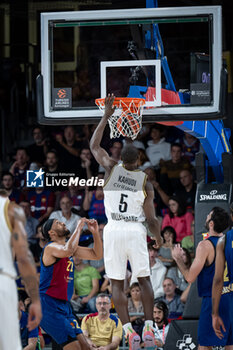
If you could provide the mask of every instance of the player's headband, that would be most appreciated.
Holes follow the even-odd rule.
[[[52,226],[55,219],[48,219],[44,224],[42,227],[42,232],[43,236],[46,240],[50,240],[50,237],[48,232],[50,231]]]

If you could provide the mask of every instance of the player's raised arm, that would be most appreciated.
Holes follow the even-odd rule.
[[[72,235],[65,244],[60,244],[60,242],[53,242],[50,244],[45,248],[45,252],[43,256],[43,262],[46,264],[52,264],[51,259],[62,258],[73,256],[78,246],[83,227],[88,220],[85,218],[81,218],[78,222],[75,230]],[[58,225],[65,225],[63,224],[57,220],[53,219],[49,219],[44,225],[42,229],[44,235],[47,234],[52,235],[54,230],[55,231],[55,233],[58,228]],[[52,223],[50,222],[53,221]]]
[[[113,104],[115,97],[112,93],[112,95],[108,94],[108,95],[105,99],[105,112],[96,129],[95,130],[93,135],[90,141],[90,148],[93,155],[98,163],[102,166],[108,171],[112,170],[111,169],[116,163],[100,145],[103,135],[104,130],[107,123],[108,118],[113,114],[114,110]]]
[[[38,285],[39,287],[38,278],[34,262],[32,255],[28,247],[27,236],[24,228],[25,220],[25,216],[22,208],[17,205],[10,202],[8,215],[13,229],[12,232],[12,246],[15,253],[18,265],[19,271],[25,284],[27,292],[32,300],[29,310],[28,326],[29,330],[31,330],[38,326],[42,317]]]
[[[183,255],[183,250],[180,244],[176,244],[174,248],[172,250],[172,255],[185,279],[188,283],[193,283],[196,279],[205,265],[209,252],[212,246],[211,242],[205,241],[201,241],[198,245],[196,251],[195,258],[190,268],[187,267],[184,262],[182,257]]]
[[[145,199],[143,207],[147,222],[150,233],[154,236],[156,241],[156,245],[159,247],[163,244],[163,240],[160,234],[160,228],[158,220],[155,215],[154,202],[153,204],[154,192],[153,187],[151,183],[147,181],[146,186],[146,190],[147,196]]]
[[[103,256],[103,246],[102,241],[100,237],[98,225],[97,221],[93,219],[89,219],[91,220],[87,220],[87,223],[89,231],[91,231],[92,234],[94,239],[94,247],[90,248],[78,246],[75,252],[75,256],[76,256],[81,259],[92,260],[98,260],[102,258]]]
[[[222,330],[226,331],[222,320],[219,316],[219,305],[222,292],[223,284],[224,273],[225,263],[225,256],[224,252],[225,242],[225,236],[224,236],[219,239],[216,249],[216,254],[215,273],[213,281],[212,290],[212,325],[217,337],[221,339],[223,338]]]

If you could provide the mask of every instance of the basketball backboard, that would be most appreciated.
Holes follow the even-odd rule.
[[[154,8],[119,10],[89,11],[45,13],[41,13],[41,74],[38,78],[37,83],[38,121],[42,124],[72,124],[92,123],[98,121],[102,115],[95,103],[96,98],[103,97],[107,93],[113,93],[118,97],[142,97],[147,101],[143,113],[143,121],[148,122],[156,121],[193,120],[219,119],[223,117],[222,112],[226,79],[222,67],[222,33],[221,6],[200,6],[198,7]]]

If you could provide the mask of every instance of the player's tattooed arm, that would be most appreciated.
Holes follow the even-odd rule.
[[[23,280],[25,284],[26,289],[28,293],[31,298],[32,302],[39,300],[38,279],[33,257],[29,249],[27,239],[27,235],[24,227],[25,223],[25,217],[24,212],[22,208],[10,202],[8,212],[10,221],[13,229],[12,233],[12,237],[11,241],[13,250],[15,254],[19,270]]]
[[[25,287],[27,293],[30,297],[32,301],[37,301],[39,300],[38,287],[38,277],[34,275],[30,274],[28,275],[23,277],[24,276],[22,276]]]
[[[12,248],[15,253],[16,258],[18,265],[19,271],[25,284],[26,290],[29,295],[31,299],[31,304],[28,311],[28,321],[27,326],[29,331],[37,327],[41,321],[42,315],[40,300],[39,296],[38,279],[33,257],[28,247],[27,239],[27,235],[24,227],[26,219],[24,213],[23,209],[14,203],[10,203],[8,209],[8,216],[12,229]]]

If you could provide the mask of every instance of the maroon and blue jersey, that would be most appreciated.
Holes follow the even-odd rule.
[[[39,287],[41,295],[45,294],[49,296],[60,300],[69,301],[73,295],[74,287],[74,265],[72,257],[68,258],[62,258],[58,259],[55,263],[49,266],[45,266],[43,263],[43,257],[44,249],[41,256],[40,282],[40,287]],[[49,244],[53,242],[47,243]]]
[[[106,222],[107,220],[107,218],[105,214],[104,199],[102,199],[98,200],[95,195],[95,191],[94,190],[92,197],[90,205],[90,208],[88,212],[89,217],[94,219],[98,221],[99,222]]]
[[[54,193],[48,190],[44,190],[40,193],[36,193],[36,190],[31,190],[33,191],[29,191],[27,195],[27,199],[30,203],[31,209],[31,214],[34,218],[38,219],[47,212],[47,208],[50,207],[54,207],[55,205],[55,197]]]

